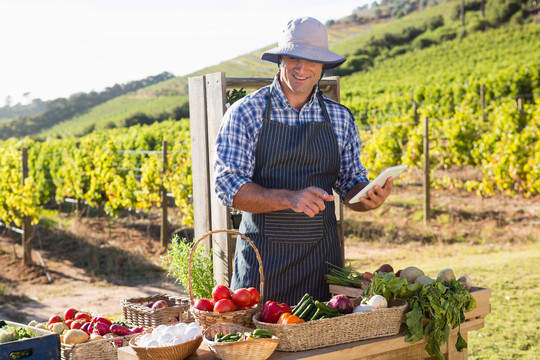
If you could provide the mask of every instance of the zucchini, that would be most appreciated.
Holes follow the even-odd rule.
[[[261,337],[265,337],[272,338],[273,335],[271,331],[264,329],[262,329],[258,328],[253,331],[253,335],[256,336]]]

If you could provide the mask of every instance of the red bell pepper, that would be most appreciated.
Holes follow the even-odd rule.
[[[284,303],[279,303],[271,301],[267,301],[264,305],[260,317],[262,322],[272,323],[276,323],[281,315],[281,314],[286,313],[291,313],[292,311],[291,307]]]

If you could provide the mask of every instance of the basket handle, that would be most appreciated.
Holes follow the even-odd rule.
[[[260,298],[258,306],[262,304],[264,292],[264,279],[262,261],[259,252],[257,248],[249,238],[243,234],[237,231],[233,230],[215,230],[209,232],[204,235],[194,243],[190,255],[188,265],[188,279],[189,291],[191,306],[195,305],[194,304],[194,299],[192,285],[191,277],[192,267],[192,259],[196,248],[199,243],[203,240],[209,237],[210,235],[223,232],[234,235],[238,235],[247,241],[255,251],[256,257],[259,263],[260,285]]]

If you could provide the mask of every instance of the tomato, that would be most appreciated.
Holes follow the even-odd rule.
[[[260,295],[259,291],[255,288],[253,287],[251,287],[246,290],[248,290],[250,294],[251,302],[249,306],[253,307],[254,306],[258,304],[260,300]]]
[[[89,322],[92,318],[93,317],[89,314],[83,312],[79,312],[75,314],[74,320],[83,320],[87,322]]]
[[[213,311],[214,306],[214,302],[213,301],[209,299],[201,298],[202,299],[198,299],[195,304],[194,307],[195,308],[202,311]]]
[[[220,299],[215,303],[214,308],[214,312],[221,313],[230,312],[235,310],[235,306],[232,300],[228,299]]]
[[[246,307],[250,306],[251,302],[251,297],[250,293],[247,289],[243,288],[239,289],[238,289],[232,293],[231,297],[234,304],[239,307]]]
[[[65,310],[64,315],[64,319],[66,320],[70,320],[74,319],[75,316],[78,311],[74,308],[69,308]]]
[[[81,329],[83,324],[83,321],[81,320],[74,320],[71,322],[70,329]],[[66,324],[67,326],[67,322],[66,320]]]
[[[214,302],[215,303],[222,299],[231,299],[231,294],[230,290],[227,286],[223,285],[218,285],[213,289],[212,294]]]
[[[74,320],[73,319],[69,319],[64,321],[65,325],[69,328],[71,328],[71,325]]]
[[[52,315],[49,320],[48,323],[48,325],[59,322],[63,322],[63,319],[58,315]]]

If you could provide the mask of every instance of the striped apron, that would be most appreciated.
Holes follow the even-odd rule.
[[[258,214],[244,212],[239,230],[253,241],[261,256],[264,273],[264,300],[280,301],[294,306],[306,292],[323,302],[331,298],[325,276],[328,272],[328,262],[342,267],[342,261],[335,212],[334,202],[325,202],[326,208],[313,217],[289,209],[280,211]],[[336,137],[320,92],[316,95],[326,121],[322,122],[311,122],[296,126],[290,126],[270,120],[273,86],[266,107],[256,150],[253,182],[267,188],[298,190],[313,186],[321,188],[330,194],[340,171],[340,155]],[[260,283],[258,268],[259,264],[252,248],[245,240],[238,238],[235,253],[234,269],[231,284],[232,289],[254,286],[258,288]]]

